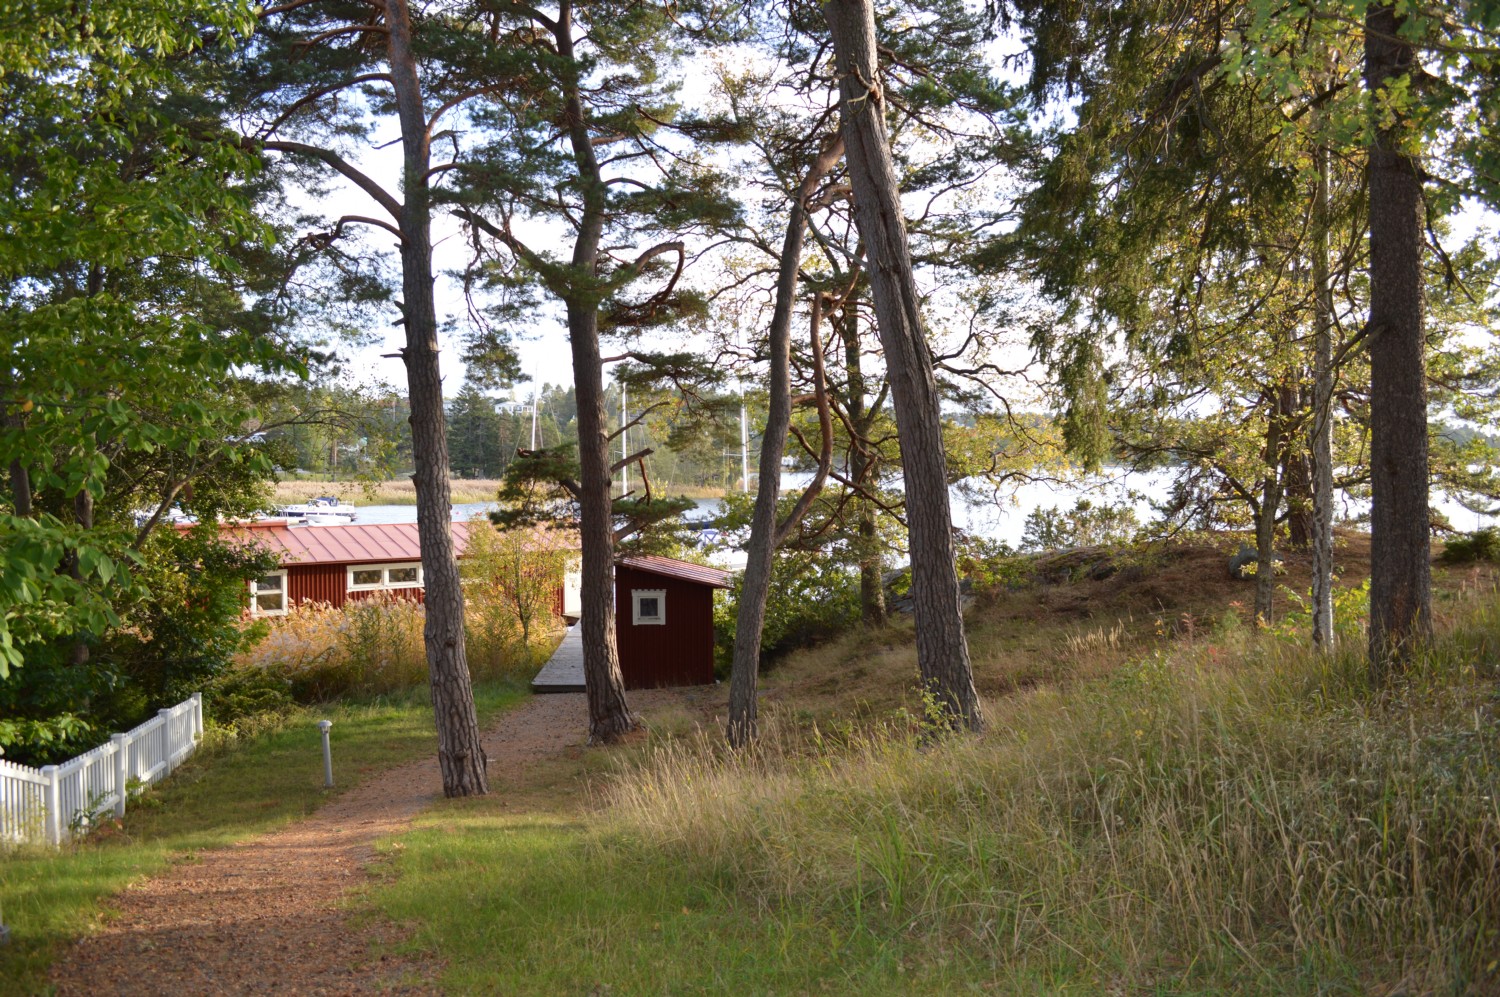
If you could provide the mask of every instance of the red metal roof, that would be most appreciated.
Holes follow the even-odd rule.
[[[277,553],[282,566],[297,564],[346,564],[418,561],[421,557],[416,523],[289,527],[281,521],[265,521],[225,527],[228,536],[260,543]],[[469,526],[468,522],[454,522],[451,528],[456,554],[461,556],[467,540]]]
[[[623,558],[618,562],[621,566],[662,575],[717,588],[730,588],[728,571],[656,555],[643,555]]]

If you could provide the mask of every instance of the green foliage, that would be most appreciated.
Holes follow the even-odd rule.
[[[9,722],[0,725],[0,742],[10,759],[34,765],[59,761],[92,747],[111,732],[127,730],[148,718],[155,709],[176,703],[223,673],[247,641],[240,622],[248,579],[261,575],[276,562],[263,550],[222,543],[214,526],[201,526],[190,531],[160,530],[152,534],[136,559],[136,587],[117,594],[117,625],[105,627],[88,642],[88,662],[79,665],[72,641],[31,643],[26,666],[0,680],[0,712]]]
[[[777,551],[767,598],[761,648],[762,660],[766,665],[794,650],[811,645],[845,631],[860,620],[859,577],[848,565],[819,552],[782,551]],[[732,589],[715,603],[714,619],[717,670],[727,674],[734,639],[741,576],[736,575]]]
[[[1500,562],[1500,529],[1493,527],[1485,527],[1459,537],[1454,537],[1447,540],[1439,557],[1440,562],[1447,564],[1463,564],[1483,561],[1490,562]]]
[[[1037,552],[1077,547],[1125,543],[1134,538],[1140,528],[1133,507],[1127,502],[1096,505],[1089,499],[1079,498],[1071,510],[1063,511],[1055,507],[1037,508],[1026,516],[1020,550]]]
[[[580,513],[577,494],[579,467],[575,443],[569,442],[559,446],[524,452],[508,466],[497,497],[500,508],[489,514],[492,522],[504,530],[524,530],[536,527],[576,531]],[[682,520],[682,513],[696,504],[691,499],[632,494],[612,499],[611,510],[617,535],[616,548],[620,553],[675,555],[691,545],[691,537]]]
[[[474,520],[470,525],[460,572],[464,583],[466,643],[471,670],[478,674],[528,677],[544,653],[550,652],[561,621],[555,611],[555,599],[576,546],[568,532],[539,527],[498,530],[486,520]]]
[[[0,465],[12,473],[0,514],[0,676],[58,641],[84,642],[121,623],[120,606],[142,597],[140,535],[129,521],[132,509],[189,497],[194,477],[229,481],[270,474],[271,463],[255,436],[256,411],[245,375],[302,371],[301,354],[268,332],[269,316],[243,278],[243,259],[266,249],[273,233],[250,210],[257,161],[201,118],[203,94],[183,93],[184,61],[210,38],[228,48],[255,24],[251,5],[190,0],[137,0],[83,13],[49,4],[0,25],[1,160],[12,182],[0,192],[0,338],[8,352],[0,383]],[[226,496],[211,486],[203,490],[210,510]]]
[[[1370,582],[1367,577],[1360,585],[1349,587],[1333,586],[1332,593],[1333,627],[1334,635],[1339,642],[1358,644],[1365,636],[1369,615],[1369,594]],[[1313,608],[1310,591],[1306,597],[1286,586],[1278,586],[1290,607],[1273,629],[1276,635],[1299,646],[1305,643],[1312,629]]]

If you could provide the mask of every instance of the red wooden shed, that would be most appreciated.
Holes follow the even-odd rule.
[[[729,572],[659,556],[639,556],[620,559],[615,570],[616,635],[621,669],[626,688],[632,689],[712,683],[713,679],[713,590],[729,588]]]

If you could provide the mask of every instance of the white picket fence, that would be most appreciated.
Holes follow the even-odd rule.
[[[123,817],[130,789],[160,781],[193,752],[203,731],[202,696],[197,692],[180,704],[159,711],[156,717],[63,764],[33,768],[0,759],[0,842],[18,843],[42,840],[57,846],[75,833],[85,833],[102,814]]]

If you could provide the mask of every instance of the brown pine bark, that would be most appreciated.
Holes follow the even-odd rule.
[[[1368,334],[1371,369],[1370,410],[1371,432],[1372,539],[1369,646],[1371,677],[1377,684],[1404,670],[1417,648],[1431,636],[1431,603],[1427,405],[1423,328],[1422,245],[1423,190],[1419,166],[1402,148],[1406,123],[1398,107],[1389,115],[1378,92],[1410,78],[1416,61],[1413,46],[1399,37],[1403,22],[1392,3],[1381,3],[1367,8],[1364,33],[1365,83],[1377,105],[1377,124],[1369,150],[1368,183],[1370,237],[1370,305]]]
[[[805,202],[829,167],[812,167],[791,204],[779,262],[775,303],[768,333],[768,409],[759,458],[757,488],[746,552],[747,559],[736,604],[736,630],[732,658],[726,739],[733,748],[742,748],[754,741],[758,733],[758,672],[765,614],[777,536],[777,508],[780,492],[781,465],[790,424],[790,332],[793,307],[807,219]]]
[[[415,468],[418,531],[425,586],[425,643],[444,792],[449,797],[487,794],[486,757],[481,744],[466,657],[463,599],[451,534],[451,497],[433,282],[428,173],[430,156],[427,122],[411,39],[411,23],[406,0],[385,0],[389,58],[404,151],[400,227],[406,345],[402,355],[407,370]]]
[[[851,299],[844,308],[841,328],[844,338],[847,393],[844,406],[856,439],[851,440],[850,463],[851,480],[863,487],[875,487],[876,459],[867,441],[878,413],[868,404],[859,332],[857,303]],[[860,600],[862,620],[867,627],[878,630],[887,624],[887,610],[884,591],[883,564],[878,542],[875,505],[868,497],[860,496],[855,499],[860,581]]]
[[[583,202],[572,259],[577,294],[565,297],[577,403],[580,473],[579,485],[581,561],[580,604],[590,743],[612,743],[640,725],[626,701],[614,630],[614,534],[611,510],[608,435],[598,323],[598,300],[592,293],[605,223],[606,190],[587,124],[587,117],[575,76],[565,92],[565,120]],[[560,4],[554,32],[559,58],[574,63],[573,3]]]
[[[972,674],[961,611],[953,540],[939,396],[920,316],[918,296],[885,122],[883,92],[879,82],[873,11],[869,0],[830,0],[824,6],[840,80],[840,115],[854,196],[856,224],[865,245],[878,329],[888,372],[903,461],[919,669],[924,685],[950,723],[973,730],[982,729],[984,721]]]

